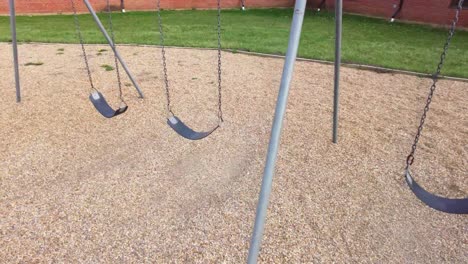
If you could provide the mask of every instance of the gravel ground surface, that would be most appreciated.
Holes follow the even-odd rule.
[[[129,106],[128,112],[111,120],[101,117],[88,101],[89,87],[78,45],[50,44],[24,44],[19,47],[24,102],[16,105],[10,45],[0,44],[0,221],[0,263],[64,262],[73,263],[241,263],[245,261],[254,219],[274,108],[284,60],[227,53],[223,54],[223,70],[225,123],[206,140],[191,142],[176,135],[166,124],[165,102],[159,48],[122,46],[121,51],[144,91],[147,99],[140,100],[132,87],[124,86],[126,100]],[[333,66],[299,61],[295,69],[261,255],[261,263],[444,263],[468,263],[468,216],[438,213],[419,202],[405,184],[403,176],[406,155],[409,151],[431,81],[424,78],[343,68],[339,144],[331,144]],[[466,83],[445,80],[440,82],[413,167],[415,178],[428,190],[450,197],[468,197],[468,87]],[[196,130],[207,130],[216,124],[216,52],[185,49],[168,49],[168,62],[174,112]],[[114,71],[106,72],[100,65],[114,63],[109,51],[96,55],[104,46],[88,46],[95,83],[115,107],[119,104]],[[43,62],[41,66],[24,66],[29,62]]]

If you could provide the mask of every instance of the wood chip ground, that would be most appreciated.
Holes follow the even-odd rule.
[[[283,65],[282,59],[223,53],[223,107],[226,121],[213,135],[203,141],[191,142],[178,136],[166,125],[165,98],[159,48],[126,46],[119,48],[147,97],[141,101],[124,73],[124,94],[130,110],[114,119],[105,119],[97,113],[88,99],[89,88],[79,45],[51,44],[24,44],[19,46],[23,102],[16,105],[10,44],[0,45],[0,263],[144,263],[241,263],[245,261],[253,225],[272,119]],[[432,210],[416,199],[404,182],[403,171],[431,80],[412,76],[342,68],[339,144],[331,144],[333,88],[333,66],[299,61],[295,68],[261,254],[261,263],[466,263],[468,259],[468,219],[466,215],[450,215]],[[468,87],[465,82],[440,81],[420,144],[414,167],[415,178],[428,190],[450,197],[468,197]],[[207,130],[216,124],[216,52],[185,49],[168,49],[168,65],[174,112],[196,130]],[[106,71],[101,65],[114,63],[107,46],[88,46],[94,81],[113,106],[119,106],[115,71]],[[24,66],[29,62],[44,64]]]

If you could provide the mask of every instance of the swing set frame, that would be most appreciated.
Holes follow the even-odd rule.
[[[144,95],[138,83],[129,69],[125,61],[116,48],[114,43],[98,17],[93,7],[88,0],[82,0],[92,17],[94,21],[105,38],[108,44],[113,51],[116,57],[122,66],[138,93],[140,98],[144,98]],[[20,103],[22,99],[21,94],[20,76],[19,67],[18,53],[17,42],[16,19],[16,15],[15,0],[9,0],[10,29],[11,30],[12,42],[13,56],[14,70],[16,93],[16,99],[17,103]]]

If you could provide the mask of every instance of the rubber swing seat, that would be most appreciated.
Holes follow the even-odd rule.
[[[452,199],[438,196],[427,191],[420,186],[413,178],[408,167],[405,173],[406,182],[417,198],[430,207],[439,211],[454,214],[468,214],[468,198],[456,199]]]
[[[167,123],[173,130],[181,136],[187,139],[192,140],[199,140],[209,136],[212,133],[220,126],[218,124],[216,127],[209,131],[202,132],[198,132],[193,130],[183,123],[178,117],[174,116],[168,118]]]
[[[100,114],[107,118],[112,118],[121,114],[122,114],[127,111],[128,107],[127,105],[124,105],[115,110],[108,104],[103,95],[99,92],[95,91],[90,94],[89,98],[91,102],[92,102],[94,106]]]

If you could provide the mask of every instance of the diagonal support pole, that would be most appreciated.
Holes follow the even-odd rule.
[[[10,22],[12,41],[13,54],[14,68],[15,83],[16,89],[16,99],[17,103],[21,102],[20,80],[19,71],[18,53],[17,44],[16,23],[15,1],[16,0],[9,0]]]
[[[90,4],[88,0],[83,0],[83,1],[93,18],[98,27],[106,39],[109,45],[112,49],[115,55],[124,69],[134,86],[139,94],[140,98],[144,98],[144,96],[142,92],[140,87],[136,81],[134,77],[128,68],[125,62],[121,56],[115,45],[112,40],[105,28],[102,24],[91,4]]]
[[[281,135],[282,126],[288,99],[289,90],[298,49],[306,5],[307,0],[296,0],[289,40],[279,93],[278,97],[268,150],[266,163],[263,176],[262,184],[257,207],[255,223],[250,245],[247,263],[252,264],[257,263],[262,239],[272,185],[276,161]]]

